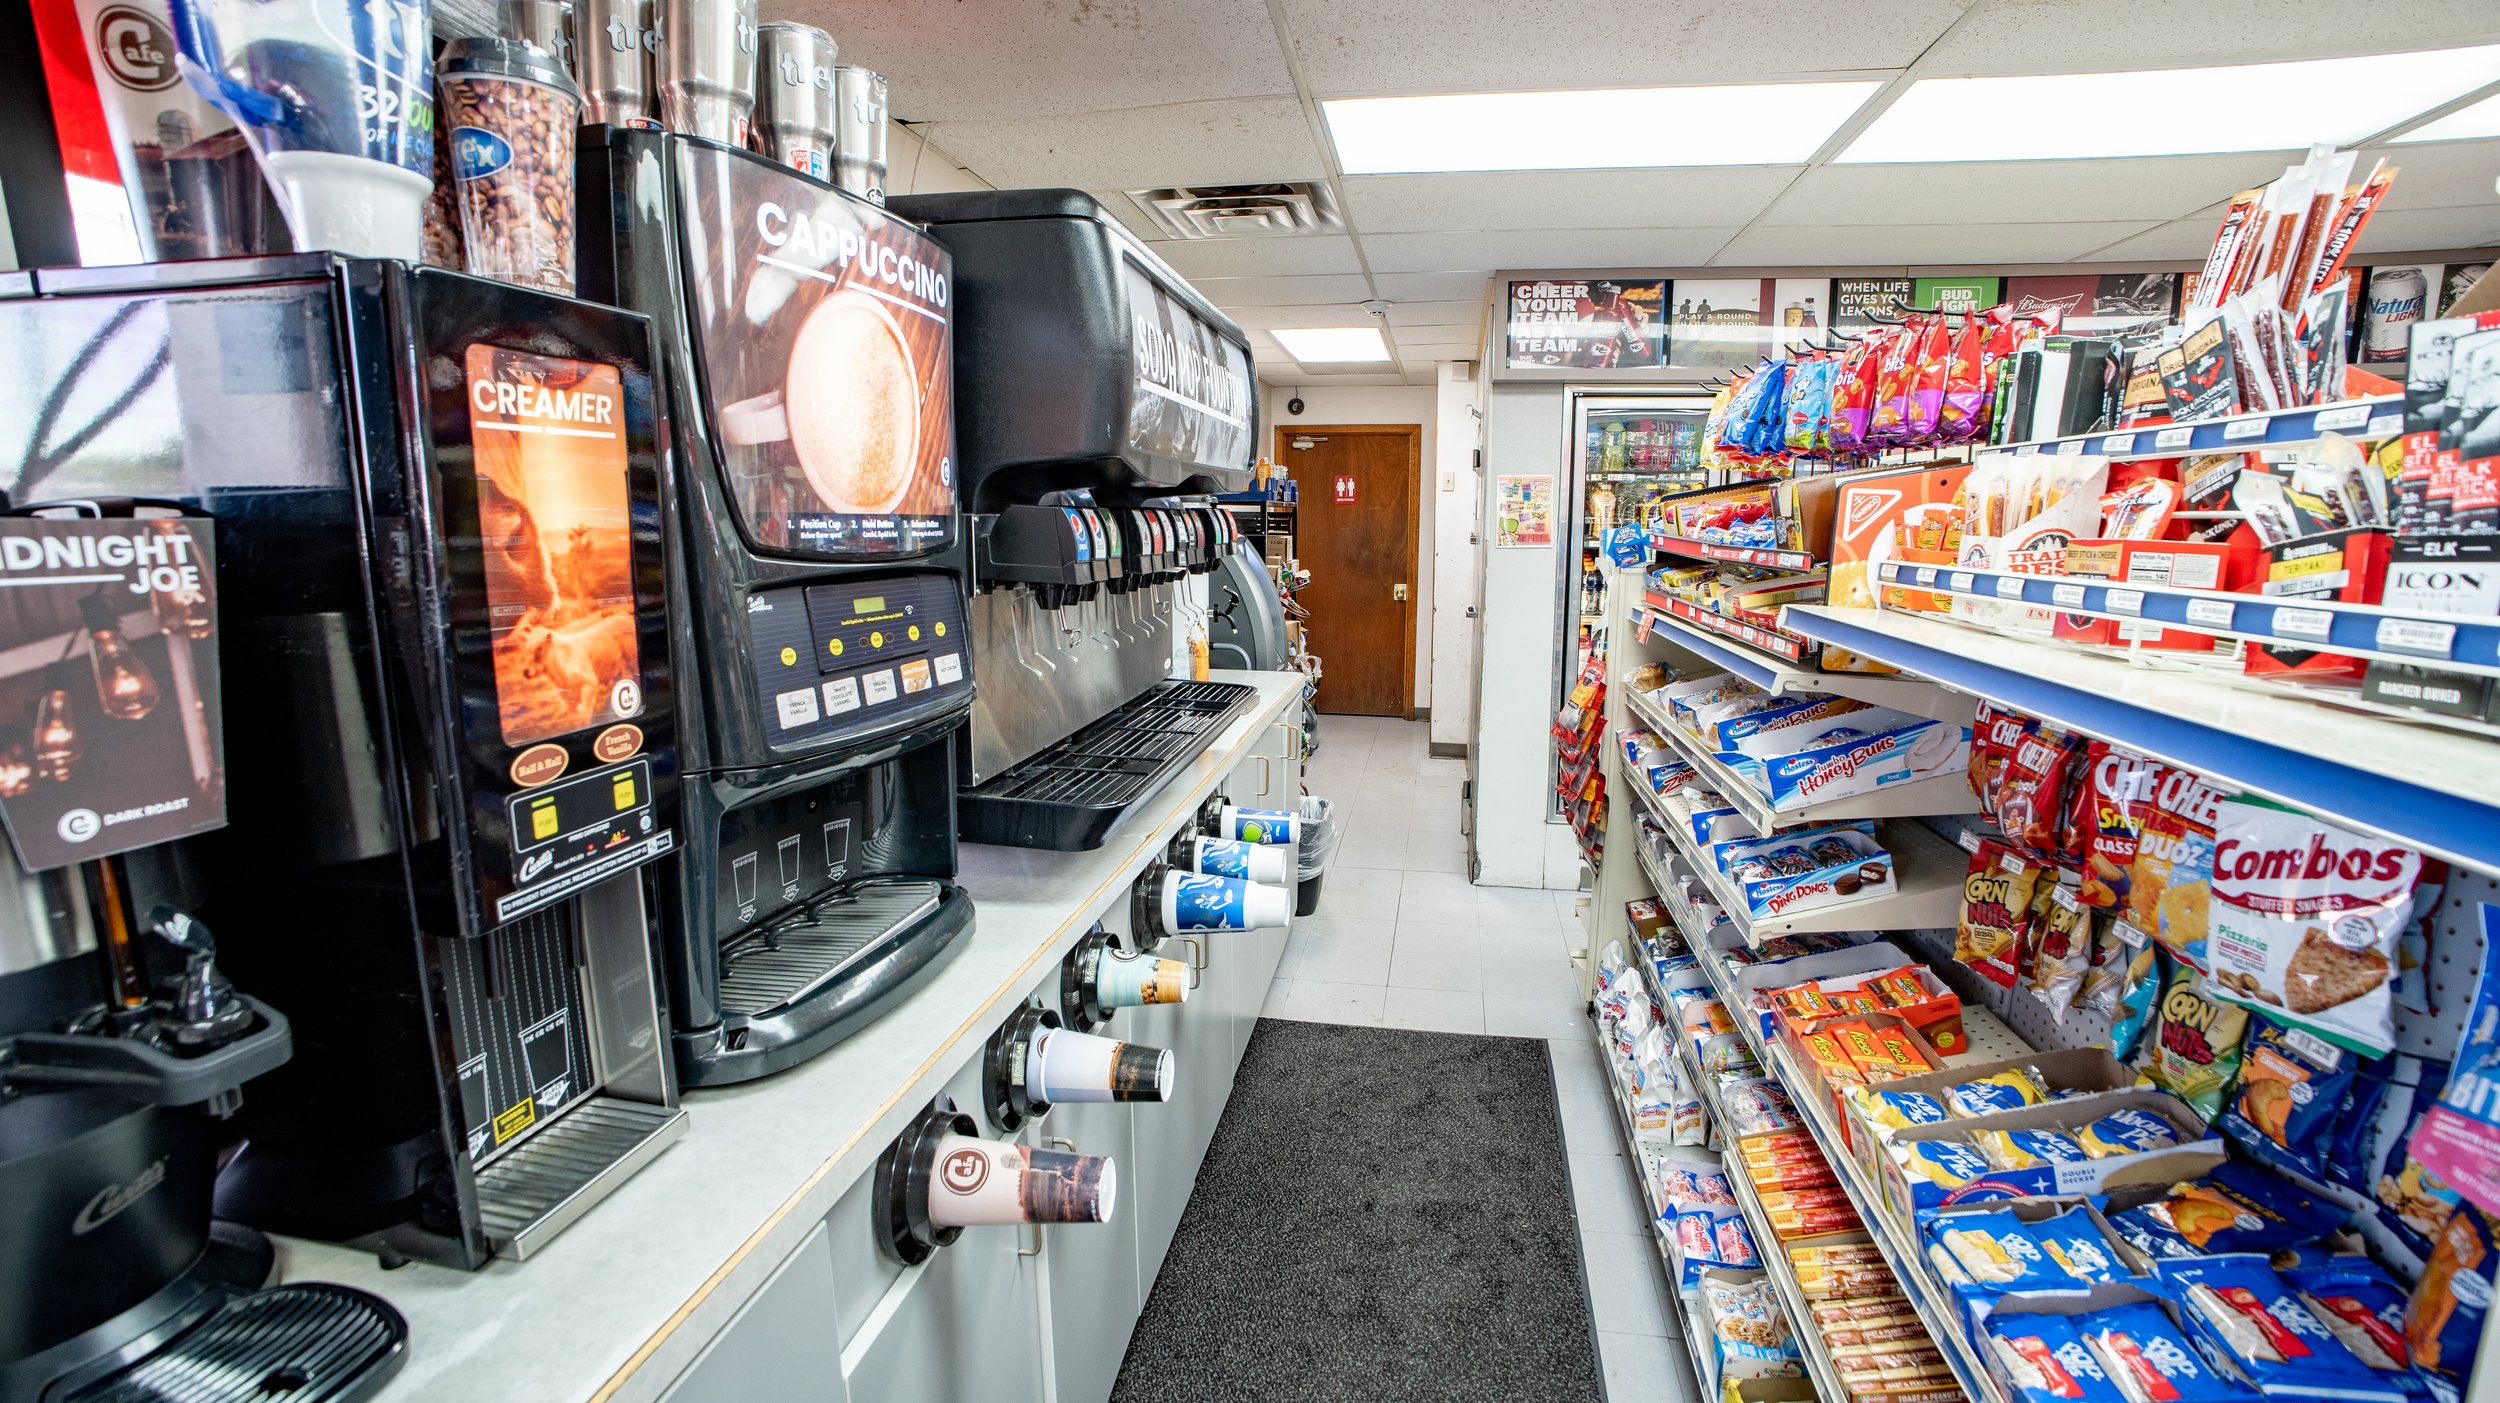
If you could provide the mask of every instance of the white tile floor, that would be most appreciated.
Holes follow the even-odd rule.
[[[1317,915],[1297,921],[1264,1010],[1271,1017],[1547,1039],[1553,1061],[1593,1314],[1609,1399],[1679,1403],[1693,1397],[1681,1322],[1638,1198],[1569,959],[1582,940],[1573,893],[1470,886],[1459,824],[1463,761],[1429,757],[1425,725],[1385,718],[1326,716],[1320,720],[1321,743],[1306,776],[1309,792],[1335,801],[1346,833],[1327,871]]]

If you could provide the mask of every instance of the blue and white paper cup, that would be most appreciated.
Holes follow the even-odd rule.
[[[1292,843],[1299,837],[1302,820],[1296,812],[1287,811],[1248,809],[1228,804],[1219,810],[1218,837],[1261,845],[1280,845]]]
[[[1225,877],[1172,873],[1164,877],[1159,911],[1166,931],[1218,930],[1239,931],[1286,926],[1290,917],[1291,901],[1282,889]]]
[[[1287,856],[1282,848],[1230,839],[1196,838],[1190,840],[1187,866],[1198,874],[1220,876],[1272,885],[1283,885],[1286,881]]]

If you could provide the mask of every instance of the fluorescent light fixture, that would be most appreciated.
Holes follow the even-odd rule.
[[[1268,332],[1296,361],[1305,364],[1330,363],[1386,362],[1391,359],[1385,340],[1378,328],[1365,326],[1289,329],[1273,329]]]
[[[2500,94],[2495,94],[2394,139],[2401,143],[2500,137]]]
[[[1799,163],[1809,159],[1880,85],[1872,80],[1830,82],[1462,94],[1328,100],[1321,103],[1343,170],[1348,175],[1477,171],[1590,169]]]
[[[2500,45],[2280,63],[2125,72],[1927,79],[1916,82],[1877,117],[1837,160],[1841,163],[2039,160],[2292,150],[2320,141],[2347,145],[2500,78]]]

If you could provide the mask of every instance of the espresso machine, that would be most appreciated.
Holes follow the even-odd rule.
[[[958,523],[953,372],[956,281],[946,250],[870,201],[747,150],[687,135],[590,126],[580,134],[581,291],[651,315],[660,341],[678,482],[679,671],[696,682],[685,690],[684,854],[669,876],[663,905],[674,1055],[683,1085],[742,1082],[801,1062],[869,1022],[935,973],[971,925],[971,901],[957,885],[953,774],[974,683]]]
[[[980,679],[961,776],[962,835],[969,841],[1069,850],[1097,847],[1133,803],[1154,791],[1252,700],[1248,687],[1169,680],[1184,577],[1213,572],[1238,537],[1231,519],[1208,496],[1248,486],[1258,397],[1248,345],[1241,331],[1082,191],[1025,189],[892,198],[887,208],[921,224],[951,253],[960,300],[956,357],[962,454],[958,469],[973,547],[971,625]]]
[[[229,827],[181,842],[197,891],[185,909],[220,935],[219,957],[238,985],[287,1014],[297,1055],[255,1081],[230,1127],[241,1143],[218,1177],[219,1217],[473,1269],[495,1255],[525,1257],[684,1132],[663,1044],[648,884],[651,864],[676,848],[677,753],[667,562],[668,491],[647,321],[635,315],[438,270],[312,254],[18,274],[0,301],[0,420],[30,426],[25,449],[0,484],[13,500],[155,498],[213,518]]]

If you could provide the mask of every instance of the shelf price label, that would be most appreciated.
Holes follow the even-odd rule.
[[[2082,439],[2071,439],[2059,443],[2056,450],[2059,455],[2079,455],[2084,451],[2086,444]]]
[[[2104,597],[2104,607],[2107,612],[2141,616],[2144,593],[2138,590],[2111,588],[2106,591]]]
[[[2314,641],[2325,641],[2330,635],[2334,616],[2329,612],[2321,610],[2277,607],[2273,615],[2273,631],[2278,634]]]
[[[2013,446],[2011,452],[2016,456],[2026,456],[2036,454],[2039,450],[2039,446],[2035,443],[2026,442]]]
[[[2267,419],[2261,416],[2253,416],[2234,420],[2225,424],[2222,435],[2225,441],[2235,441],[2263,437],[2267,429]]]
[[[2231,602],[2218,600],[2189,600],[2185,610],[2185,620],[2189,625],[2209,629],[2228,629],[2232,627],[2235,607]]]
[[[1952,592],[1966,594],[1974,592],[1975,578],[1970,572],[1952,572],[1949,583],[1949,588]]]
[[[2368,422],[2371,406],[2357,403],[2320,409],[2314,417],[2314,431],[2321,432],[2347,430],[2361,427]]]
[[[2005,576],[1994,580],[1994,592],[1999,599],[2019,599],[2023,597],[2025,581],[2011,576]]]
[[[1884,562],[1880,568],[1880,578],[1887,583],[1897,583],[1903,566],[1895,562]]]
[[[2156,431],[2153,444],[2156,449],[2169,449],[2188,447],[2194,440],[2194,425],[2181,425]]]
[[[2085,586],[2078,584],[2056,584],[2052,590],[2052,603],[2061,608],[2078,609],[2084,606],[2086,595]]]
[[[2375,627],[2374,641],[2378,650],[2446,660],[2452,656],[2455,633],[2454,625],[2430,620],[2395,618],[2381,618]]]
[[[2365,430],[2365,436],[2373,439],[2391,437],[2403,431],[2403,417],[2401,411],[2375,417],[2369,420]]]
[[[2107,436],[2101,444],[2103,454],[2109,456],[2121,456],[2134,450],[2136,436],[2132,433]]]
[[[1914,573],[1915,583],[1924,586],[1933,584],[1936,578],[1936,569],[1932,567],[1920,567]]]

